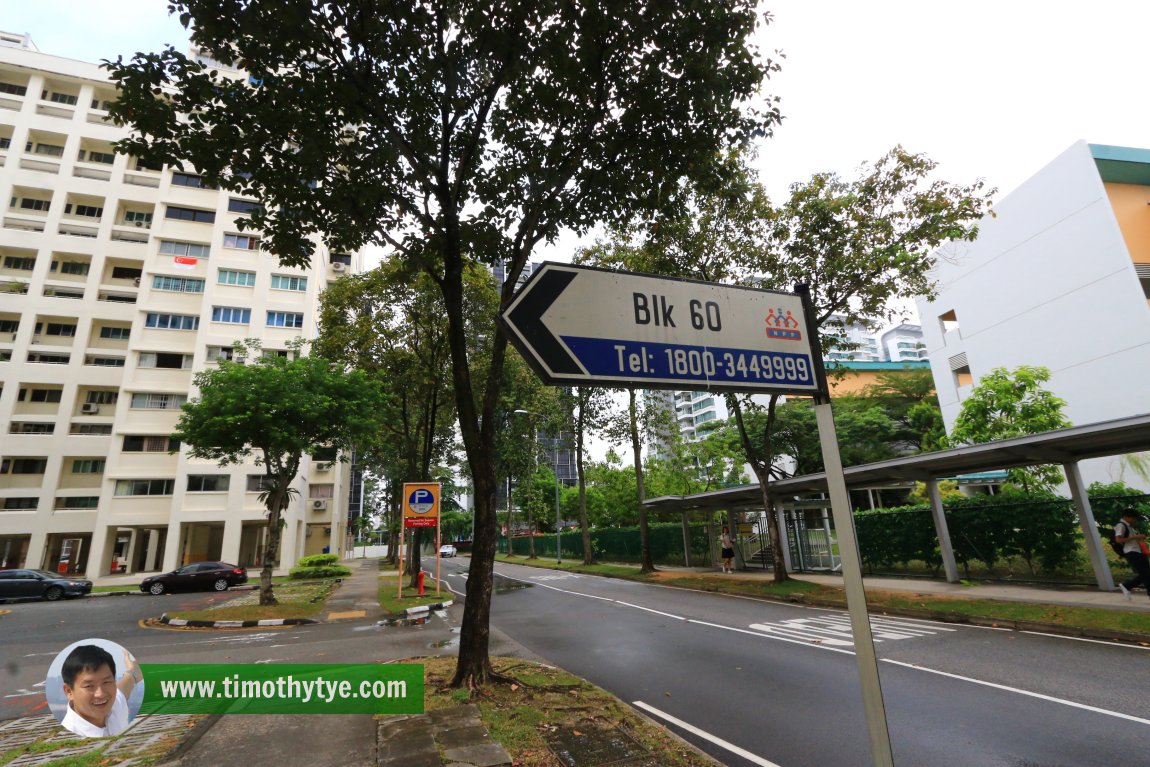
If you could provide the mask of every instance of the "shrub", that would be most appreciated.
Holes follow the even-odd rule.
[[[339,555],[330,553],[328,554],[318,554],[301,557],[296,567],[316,567],[334,565],[339,562]]]
[[[350,576],[351,572],[350,568],[340,565],[323,565],[319,566],[297,566],[289,571],[289,578],[302,580],[307,579],[316,579],[333,578]]]

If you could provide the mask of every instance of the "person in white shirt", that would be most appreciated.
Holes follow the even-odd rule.
[[[61,672],[64,691],[68,700],[68,709],[61,723],[67,730],[84,737],[103,737],[117,735],[127,728],[129,721],[128,698],[142,677],[139,667],[126,649],[123,656],[127,673],[117,682],[115,661],[111,653],[97,645],[82,645],[75,648],[64,661]]]
[[[1135,573],[1135,577],[1119,584],[1119,588],[1127,599],[1131,599],[1131,591],[1141,585],[1145,587],[1150,595],[1150,560],[1146,553],[1146,534],[1140,533],[1134,528],[1134,523],[1143,518],[1135,508],[1124,509],[1122,519],[1114,528],[1114,539],[1123,546],[1123,555]]]

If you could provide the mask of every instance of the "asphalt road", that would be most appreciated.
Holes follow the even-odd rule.
[[[457,626],[439,618],[425,626],[380,627],[361,621],[277,628],[233,630],[184,630],[144,627],[139,621],[160,616],[164,611],[200,609],[247,592],[92,597],[56,602],[23,602],[0,605],[0,609],[13,611],[0,619],[0,721],[47,711],[43,690],[48,667],[58,653],[75,641],[95,637],[114,641],[130,650],[140,663],[369,663],[453,652],[452,638],[457,636]]]
[[[492,613],[492,625],[542,657],[615,693],[729,766],[792,767],[871,764],[849,623],[844,612],[765,602],[501,564]],[[1141,763],[1150,739],[1150,714],[1145,707],[1150,671],[1150,648],[906,619],[872,617],[895,763],[909,767],[1066,767]],[[445,563],[448,572],[464,573],[468,559]],[[448,582],[462,592],[464,576],[452,574]]]

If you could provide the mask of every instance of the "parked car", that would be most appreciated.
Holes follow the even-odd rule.
[[[451,544],[444,544],[440,546],[439,555],[441,557],[454,557],[458,554],[455,546]]]
[[[65,597],[77,597],[89,594],[93,585],[92,581],[70,577],[45,570],[35,569],[0,569],[0,600],[17,599],[44,599],[50,601],[55,601]]]
[[[216,561],[190,563],[174,571],[145,578],[140,585],[140,590],[156,595],[166,592],[204,590],[226,591],[230,587],[247,583],[248,579],[246,569],[235,565]]]

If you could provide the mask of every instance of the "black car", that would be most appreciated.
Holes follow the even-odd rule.
[[[216,561],[190,563],[172,572],[151,576],[143,580],[140,585],[141,591],[157,595],[170,591],[184,591],[205,590],[226,591],[229,587],[247,583],[247,569],[235,565]]]
[[[45,570],[35,569],[0,569],[0,600],[19,599],[43,599],[54,602],[64,597],[77,597],[89,594],[93,585],[92,581],[69,577]]]

